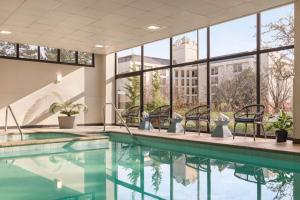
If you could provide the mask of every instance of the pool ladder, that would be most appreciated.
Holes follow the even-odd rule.
[[[106,129],[106,113],[105,115],[106,111],[105,113],[106,109],[106,105],[111,105],[115,111],[118,117],[120,118],[121,122],[125,127],[128,133],[132,136],[133,136],[132,132],[130,131],[125,120],[123,118],[121,114],[113,103],[106,103],[104,107],[103,114],[104,112],[104,132]]]
[[[13,118],[18,129],[21,136],[22,141],[23,139],[23,133],[16,118],[14,113],[10,105],[7,105],[6,109],[5,124],[5,134],[7,131],[8,115],[8,112],[10,112]]]

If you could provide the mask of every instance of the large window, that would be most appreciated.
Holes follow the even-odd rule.
[[[92,65],[93,61],[93,55],[92,53],[82,52],[78,52],[78,64],[87,65]]]
[[[134,76],[126,78],[118,79],[116,85],[116,89],[117,93],[116,96],[117,108],[122,112],[127,111],[125,110],[136,106],[140,106],[140,77],[138,76]],[[138,119],[132,119],[131,123],[135,124],[139,122]]]
[[[172,55],[173,61],[172,61],[174,65],[177,64],[189,62],[197,60],[198,53],[197,50],[198,46],[197,42],[197,31],[192,31],[194,32],[191,32],[179,35],[172,38]]]
[[[11,57],[16,57],[16,45],[15,43],[7,42],[0,41],[0,56]]]
[[[144,111],[149,111],[166,104],[172,106],[172,114],[177,113],[184,116],[188,110],[197,106],[207,104],[210,108],[211,127],[214,128],[216,118],[222,113],[229,116],[231,122],[228,126],[233,130],[233,114],[239,109],[252,104],[263,104],[266,108],[264,123],[266,129],[273,116],[277,115],[280,110],[284,110],[291,116],[293,112],[292,91],[294,62],[294,4],[264,11],[260,14],[255,14],[193,31],[162,40],[146,44],[141,47],[144,51],[144,59],[134,60],[131,54],[118,51],[118,64],[125,56],[130,57],[126,65],[123,75],[117,74],[117,83],[122,80],[134,77],[143,78],[142,88],[139,88],[143,95],[140,99]],[[137,70],[133,73],[129,73],[133,65],[128,63],[135,63],[139,66],[143,66],[143,70]],[[244,132],[245,125],[238,123],[237,132]],[[188,128],[194,128],[195,124],[188,122]],[[253,126],[248,126],[248,132],[252,131]],[[259,135],[261,129],[256,129]],[[169,61],[172,56],[172,62]],[[260,37],[256,36],[261,33]]]
[[[60,62],[65,63],[75,63],[76,61],[75,51],[69,50],[61,49],[60,54]]]
[[[179,67],[173,68],[173,98],[172,102],[173,108],[173,112],[184,116],[187,111],[197,106],[207,105],[207,68],[206,64],[197,65],[191,65],[183,67]],[[190,128],[196,128],[197,123],[191,121],[186,125]],[[184,121],[181,122],[184,123]]]
[[[201,105],[207,105],[207,68],[205,63],[201,65],[193,65],[182,67],[177,67],[173,69],[173,111],[179,114],[184,115],[186,111],[196,106]]]
[[[294,24],[294,6],[295,5],[291,4],[289,5],[270,10],[261,13],[261,27],[262,31],[261,40],[261,48],[265,49],[267,48],[271,48],[283,46],[292,45],[294,44],[295,29]]]
[[[170,75],[169,70],[160,70],[156,71],[153,71],[144,73],[144,83],[143,81],[144,89],[144,96],[143,94],[144,100],[144,108],[146,111],[150,111],[157,107],[165,105],[169,105],[170,93],[169,94],[170,82]]]
[[[256,15],[250,15],[252,16],[245,17],[227,22],[213,26],[212,26],[210,31],[211,33],[211,51],[210,53],[212,57],[226,55],[230,54],[250,51],[254,51],[256,48]]]
[[[56,62],[58,58],[58,50],[54,48],[44,47],[40,47],[40,59],[42,60]]]
[[[242,57],[231,59],[214,62],[211,63],[210,72],[210,84],[211,106],[211,115],[212,119],[216,119],[220,112],[225,114],[232,119],[234,112],[242,108],[247,105],[256,104],[256,56],[248,56],[246,57]],[[230,123],[230,128],[233,128],[232,123]]]
[[[136,47],[134,48],[133,48],[121,51],[117,53],[117,73],[119,74],[137,71],[141,70],[141,47]]]
[[[198,32],[198,58],[201,59],[206,59],[207,57],[207,28],[202,28],[204,29],[199,29]]]
[[[261,54],[261,101],[266,107],[266,117],[265,122],[267,126],[268,126],[274,116],[281,110],[285,111],[287,113],[291,116],[293,115],[293,88],[294,66],[294,52],[292,49],[283,51]]]
[[[144,69],[149,69],[166,66],[170,65],[170,39],[165,39],[163,40],[162,40],[151,43],[144,45]]]
[[[34,45],[20,44],[19,47],[19,56],[20,58],[31,59],[38,59],[38,46]]]

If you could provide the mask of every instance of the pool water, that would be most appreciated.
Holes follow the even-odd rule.
[[[72,138],[79,137],[78,135],[66,133],[55,133],[57,132],[50,133],[52,132],[46,133],[39,132],[35,133],[27,133],[23,135],[23,140],[36,140],[51,139],[68,138]],[[21,135],[19,134],[8,134],[4,135],[1,135],[0,138],[0,142],[18,141],[21,141]]]
[[[27,156],[9,157],[0,159],[0,177],[1,181],[0,192],[0,199],[10,200],[21,199],[30,200],[41,199],[46,200],[50,199],[69,200],[100,200],[104,199],[135,200],[142,199],[146,200],[159,199],[193,200],[206,199],[211,200],[276,199],[300,199],[300,157],[295,155],[275,155],[269,156],[267,152],[263,156],[267,162],[259,162],[261,156],[258,152],[257,155],[245,156],[236,154],[236,149],[217,151],[219,156],[213,156],[208,150],[201,146],[197,146],[196,151],[184,143],[178,142],[168,145],[169,141],[162,141],[163,145],[149,139],[147,145],[143,144],[144,138],[138,138],[136,142],[127,143],[117,136],[108,141],[109,148],[41,155],[37,156]],[[269,161],[273,159],[281,160],[277,163]],[[210,146],[212,150],[219,148]],[[289,157],[293,158],[292,162]]]

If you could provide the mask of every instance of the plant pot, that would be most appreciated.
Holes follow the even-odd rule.
[[[277,130],[275,131],[277,142],[286,142],[287,140],[288,132],[285,130]]]
[[[75,116],[60,116],[58,117],[59,127],[62,129],[70,129],[74,128],[75,124]]]

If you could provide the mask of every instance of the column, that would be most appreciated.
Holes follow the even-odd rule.
[[[115,58],[114,54],[110,54],[106,56],[105,78],[106,82],[105,89],[106,87],[105,95],[106,95],[105,99],[105,103],[115,103]],[[114,124],[115,122],[115,112],[112,106],[110,105],[106,105],[105,115],[106,119],[105,120],[106,124]]]
[[[294,67],[295,72],[294,83],[293,102],[294,132],[294,143],[300,143],[300,103],[299,105],[300,99],[300,1],[296,0],[295,3],[295,69]]]

